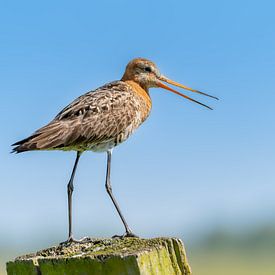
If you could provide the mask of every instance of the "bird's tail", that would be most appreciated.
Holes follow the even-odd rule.
[[[19,153],[27,151],[38,150],[51,150],[64,147],[65,146],[69,146],[74,143],[81,138],[78,131],[74,131],[77,127],[72,127],[73,121],[71,123],[66,121],[65,122],[59,121],[52,121],[52,122],[36,131],[35,133],[28,137],[24,139],[13,144],[12,146],[15,146],[12,151],[14,153]],[[77,124],[78,128],[81,125]]]
[[[36,134],[32,135],[11,145],[12,146],[16,146],[12,149],[11,153],[19,153],[32,150],[36,150],[38,149],[36,143],[32,142],[33,139],[39,135],[40,134]]]

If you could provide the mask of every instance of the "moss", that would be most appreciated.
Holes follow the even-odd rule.
[[[38,267],[33,260],[23,260],[19,262],[18,261],[10,262],[7,263],[7,273],[10,275],[22,275],[26,274],[31,275],[35,275],[39,274],[39,272]]]
[[[85,243],[73,243],[69,245],[61,245],[42,250],[35,253],[16,258],[15,261],[7,264],[7,270],[9,275],[23,274],[64,274],[68,275],[73,274],[102,275],[100,274],[112,275],[119,274],[123,275],[162,274],[164,275],[191,274],[190,268],[187,261],[183,245],[180,240],[176,239],[162,238],[147,239],[131,238],[126,238],[122,239],[116,238],[114,239],[91,239]]]

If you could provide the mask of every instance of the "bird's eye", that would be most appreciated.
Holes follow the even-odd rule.
[[[147,72],[152,72],[152,71],[151,67],[148,66],[143,69]]]

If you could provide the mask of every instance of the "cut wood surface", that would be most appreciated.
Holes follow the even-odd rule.
[[[42,250],[34,253],[18,257],[13,261],[7,262],[7,275],[79,275],[144,275],[148,274],[157,275],[172,275],[191,274],[191,270],[188,262],[183,244],[180,239],[172,238],[158,238],[150,239],[128,238],[121,239],[117,238],[111,239],[91,239],[84,243],[73,243],[69,245],[61,245]]]

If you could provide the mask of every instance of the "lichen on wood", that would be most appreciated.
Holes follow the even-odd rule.
[[[111,239],[91,239],[84,243],[73,243],[69,245],[59,245],[30,254],[18,257],[13,261],[7,263],[7,269],[8,275],[57,275],[61,274],[72,275],[80,274],[85,275],[167,275],[172,275],[191,274],[191,270],[187,260],[184,247],[180,239],[172,238],[158,238],[150,239],[128,238],[115,238]]]

